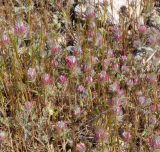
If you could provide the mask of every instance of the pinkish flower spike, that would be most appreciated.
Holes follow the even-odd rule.
[[[109,81],[109,76],[106,71],[101,71],[100,76],[100,80],[103,81]]]
[[[86,151],[86,147],[84,143],[78,143],[76,146],[76,148],[77,152],[85,152]]]
[[[58,44],[56,45],[55,46],[51,48],[51,53],[54,55],[59,54],[61,50],[61,48]]]
[[[59,63],[55,60],[53,60],[51,61],[51,65],[53,68],[57,68]]]
[[[8,44],[9,44],[10,41],[8,36],[7,35],[3,35],[0,41],[0,44],[4,46]]]
[[[64,129],[66,127],[66,123],[65,125],[64,121],[58,121],[57,126],[58,127],[61,129]]]
[[[15,26],[15,30],[14,28],[15,32],[15,34],[20,35],[26,34],[24,33],[27,31],[26,27],[23,22],[17,22]]]
[[[35,69],[33,68],[29,68],[27,73],[28,77],[28,79],[32,80],[35,79],[37,74]]]
[[[64,75],[60,75],[59,79],[61,84],[65,84],[67,81],[68,80],[66,76]]]
[[[146,33],[147,31],[147,27],[145,25],[141,25],[138,27],[138,31],[141,33]]]
[[[139,103],[142,105],[144,105],[146,102],[146,98],[144,96],[140,96],[138,99]]]
[[[115,111],[117,116],[119,116],[123,115],[123,111],[122,106],[117,105]]]
[[[86,82],[90,84],[91,82],[92,84],[93,80],[92,76],[88,76],[87,78],[86,76]]]
[[[85,13],[86,17],[89,18],[94,19],[96,16],[96,14],[93,7],[89,6],[88,6]]]
[[[128,81],[127,79],[127,84],[129,87],[133,87],[134,83],[134,80],[133,79],[129,79]]]
[[[45,74],[42,75],[42,80],[43,84],[47,85],[52,84],[53,80],[50,74],[45,73]]]
[[[118,89],[117,92],[118,96],[121,96],[119,97],[125,96],[125,91],[122,89]]]
[[[132,136],[130,132],[122,130],[120,130],[120,137],[125,141],[130,141],[132,138]]]
[[[57,124],[56,128],[58,133],[61,134],[65,133],[64,132],[67,128],[67,126],[65,122],[63,121],[58,121]]]
[[[80,93],[84,93],[85,91],[85,89],[83,85],[79,85],[81,86],[78,86],[77,91]]]
[[[121,56],[121,58],[123,61],[127,61],[128,59],[129,58],[125,55]]]
[[[97,142],[100,142],[108,139],[109,134],[108,133],[105,129],[101,128],[98,128],[95,133],[95,137]]]
[[[155,136],[149,139],[149,143],[152,148],[152,150],[156,150],[160,149],[160,136]]]
[[[24,107],[26,110],[31,110],[33,106],[33,103],[31,102],[25,102]]]
[[[77,61],[75,56],[68,56],[66,59],[67,66],[70,68],[73,68],[76,64]]]

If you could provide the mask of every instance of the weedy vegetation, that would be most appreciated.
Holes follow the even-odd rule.
[[[101,0],[97,1],[61,0],[0,0],[0,151],[3,152],[160,152],[160,146],[160,67],[160,27],[159,2],[152,0],[119,0],[122,5],[117,1]]]

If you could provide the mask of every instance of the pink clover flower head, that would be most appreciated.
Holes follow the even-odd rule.
[[[78,92],[81,93],[85,93],[86,90],[83,85],[79,85],[77,89]]]
[[[125,55],[124,55],[122,56],[121,57],[122,61],[127,61],[128,59],[129,58]]]
[[[134,80],[133,79],[129,79],[128,81],[127,79],[127,84],[129,87],[133,87],[134,83]]]
[[[27,102],[25,102],[24,107],[26,110],[31,110],[33,107],[33,103],[29,101]]]
[[[45,74],[42,75],[42,80],[43,84],[47,85],[52,84],[53,80],[50,74],[45,73]]]
[[[120,116],[123,115],[123,111],[122,106],[118,105],[115,107],[115,109],[116,115]]]
[[[142,105],[144,105],[146,102],[146,97],[145,96],[142,96],[138,97],[138,102]]]
[[[103,81],[109,81],[109,76],[106,71],[101,71],[100,74],[100,80]]]
[[[36,74],[36,69],[34,68],[29,68],[27,72],[28,78],[28,79],[32,80],[36,78],[37,72]]]
[[[58,121],[57,123],[57,127],[61,129],[67,128],[66,127],[66,123],[63,121]]]
[[[126,141],[130,141],[132,138],[132,136],[130,132],[122,130],[120,133],[120,138],[121,136],[122,140]]]
[[[138,31],[141,33],[146,33],[147,31],[147,27],[145,25],[141,25],[138,27]]]
[[[133,80],[134,81],[134,85],[137,85],[140,81],[139,77],[137,76],[135,76]]]
[[[75,56],[68,56],[66,59],[67,66],[70,68],[72,68],[76,65],[77,61]]]
[[[63,134],[61,133],[65,133],[64,132],[67,128],[67,124],[63,121],[58,121],[56,126],[58,133]]]
[[[122,41],[123,35],[122,37],[122,33],[118,27],[113,27],[111,30],[112,33],[113,31],[113,36],[116,41],[118,42]]]
[[[121,42],[123,37],[121,33],[116,33],[114,36],[114,37],[117,42]]]
[[[85,79],[88,84],[92,83],[93,81],[93,80],[92,76],[87,76],[86,79]]]
[[[93,20],[96,16],[96,14],[94,8],[90,6],[88,6],[85,12],[85,14],[87,18],[92,18]]]
[[[83,64],[85,65],[81,65],[81,68],[84,72],[89,73],[90,73],[91,69],[91,66],[87,64]]]
[[[114,33],[118,33],[120,30],[118,26],[112,26],[110,29],[110,30],[114,35]]]
[[[113,50],[111,49],[109,49],[107,55],[108,53],[108,57],[113,58],[114,56]]]
[[[66,76],[64,75],[60,75],[59,79],[61,84],[65,84],[68,80]]]
[[[118,96],[123,97],[125,96],[125,91],[122,89],[118,89],[117,92]]]
[[[54,60],[51,61],[51,65],[53,68],[57,68],[59,64],[58,61]]]
[[[0,44],[4,46],[8,44],[9,44],[10,40],[8,36],[5,34],[4,34],[1,39]]]
[[[150,118],[149,121],[149,125],[154,127],[157,123],[158,121],[155,115],[153,115],[151,120]]]
[[[61,47],[57,44],[55,44],[55,46],[51,48],[51,53],[54,55],[59,54],[61,51]]]
[[[155,150],[160,149],[160,136],[155,136],[149,139],[149,143],[153,150]]]
[[[75,47],[73,50],[73,54],[76,58],[77,57],[82,53],[82,48],[81,47],[77,48]]]
[[[15,34],[20,35],[22,35],[26,33],[27,29],[25,24],[21,21],[19,22],[17,22],[15,26],[15,30],[14,28],[15,32]]]
[[[76,148],[77,152],[85,152],[86,151],[86,147],[84,143],[78,143],[76,146]]]
[[[97,128],[95,132],[95,138],[97,142],[99,142],[107,140],[109,136],[108,132],[103,128]]]

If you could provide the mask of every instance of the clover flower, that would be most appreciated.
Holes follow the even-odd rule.
[[[101,71],[100,74],[100,80],[103,81],[109,81],[109,76],[107,72],[105,71]]]
[[[70,56],[66,57],[66,63],[69,68],[72,68],[76,65],[77,61],[75,56]]]
[[[36,69],[34,68],[29,68],[27,72],[28,79],[32,80],[36,78],[37,72],[36,74]]]
[[[21,21],[19,22],[17,22],[15,26],[15,30],[14,28],[15,32],[15,34],[20,35],[22,35],[26,33],[27,29],[25,24]]]
[[[85,152],[86,151],[86,147],[84,143],[78,143],[76,146],[76,148],[77,152]]]
[[[61,84],[65,84],[68,80],[66,76],[64,75],[60,75],[59,78]]]
[[[97,142],[101,142],[107,140],[109,136],[109,133],[105,130],[107,129],[101,128],[97,128],[95,132],[95,138]]]
[[[50,74],[45,73],[45,74],[42,75],[42,80],[43,84],[48,85],[52,84],[53,80]]]

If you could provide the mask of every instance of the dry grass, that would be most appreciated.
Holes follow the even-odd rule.
[[[67,152],[72,151],[101,152],[146,152],[159,151],[160,147],[160,128],[159,119],[160,105],[159,64],[151,64],[158,52],[160,40],[150,33],[151,29],[146,24],[146,19],[153,8],[154,2],[150,0],[141,4],[143,11],[144,26],[138,25],[139,18],[132,15],[126,15],[128,10],[122,11],[119,25],[112,25],[106,18],[107,14],[102,12],[101,17],[96,18],[94,12],[89,12],[86,17],[79,13],[79,18],[75,18],[71,6],[71,1],[62,4],[61,1],[47,0],[42,1],[34,0],[0,0],[0,107],[0,151],[5,152]],[[146,57],[139,61],[135,60],[133,53],[134,49],[133,44],[138,42],[158,50],[152,57]],[[150,36],[154,36],[154,43],[148,43]],[[69,47],[72,43],[76,43],[74,48]]]

